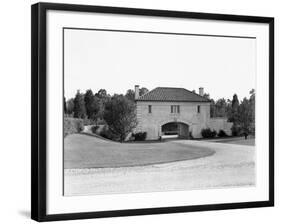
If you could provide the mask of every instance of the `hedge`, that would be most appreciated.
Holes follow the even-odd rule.
[[[132,137],[134,137],[134,140],[137,141],[144,141],[146,139],[147,133],[145,132],[136,132],[138,133],[134,133],[133,132]]]
[[[221,129],[220,131],[219,129],[218,137],[224,137],[228,136],[225,131]]]
[[[209,128],[205,128],[207,129],[202,129],[201,132],[202,137],[205,138],[212,138],[216,137],[217,133],[214,129],[213,131]]]

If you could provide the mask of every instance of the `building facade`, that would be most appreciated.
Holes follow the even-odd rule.
[[[139,86],[135,86],[135,98],[137,110],[137,116],[138,124],[136,130],[138,132],[147,132],[147,140],[151,140],[158,139],[165,136],[177,136],[180,138],[188,139],[192,137],[197,138],[201,138],[201,130],[205,128],[210,128],[217,131],[224,130],[227,134],[231,134],[231,129],[232,123],[227,122],[226,118],[215,118],[217,119],[210,118],[210,100],[204,97],[203,98],[204,92],[203,88],[199,88],[199,95],[183,88],[158,87],[139,97]]]

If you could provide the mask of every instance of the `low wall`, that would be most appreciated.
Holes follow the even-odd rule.
[[[219,130],[224,130],[227,135],[231,135],[232,134],[231,129],[231,128],[233,124],[232,122],[229,122],[228,123],[227,118],[210,118],[209,122],[208,123],[208,127],[213,130],[216,130],[218,134]]]

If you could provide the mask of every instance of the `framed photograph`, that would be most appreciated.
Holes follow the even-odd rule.
[[[32,4],[32,220],[45,221],[184,212],[274,206],[274,19],[269,17],[246,16],[145,9],[42,3]]]

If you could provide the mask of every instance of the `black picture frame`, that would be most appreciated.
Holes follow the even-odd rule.
[[[125,216],[172,213],[217,210],[274,206],[274,18],[268,17],[263,17],[219,14],[200,13],[177,11],[171,11],[144,9],[111,7],[48,3],[38,3],[32,5],[31,22],[31,39],[32,43],[31,54],[31,94],[32,98],[31,113],[32,140],[31,167],[31,218],[37,221],[45,221],[66,220],[94,218]],[[81,12],[93,12],[117,14],[164,17],[175,18],[186,18],[227,21],[263,23],[269,25],[269,123],[269,200],[264,201],[203,205],[189,206],[166,207],[122,210],[61,214],[54,214],[50,215],[46,214],[46,174],[46,129],[47,125],[46,102],[46,36],[46,12],[49,10],[57,10]]]

